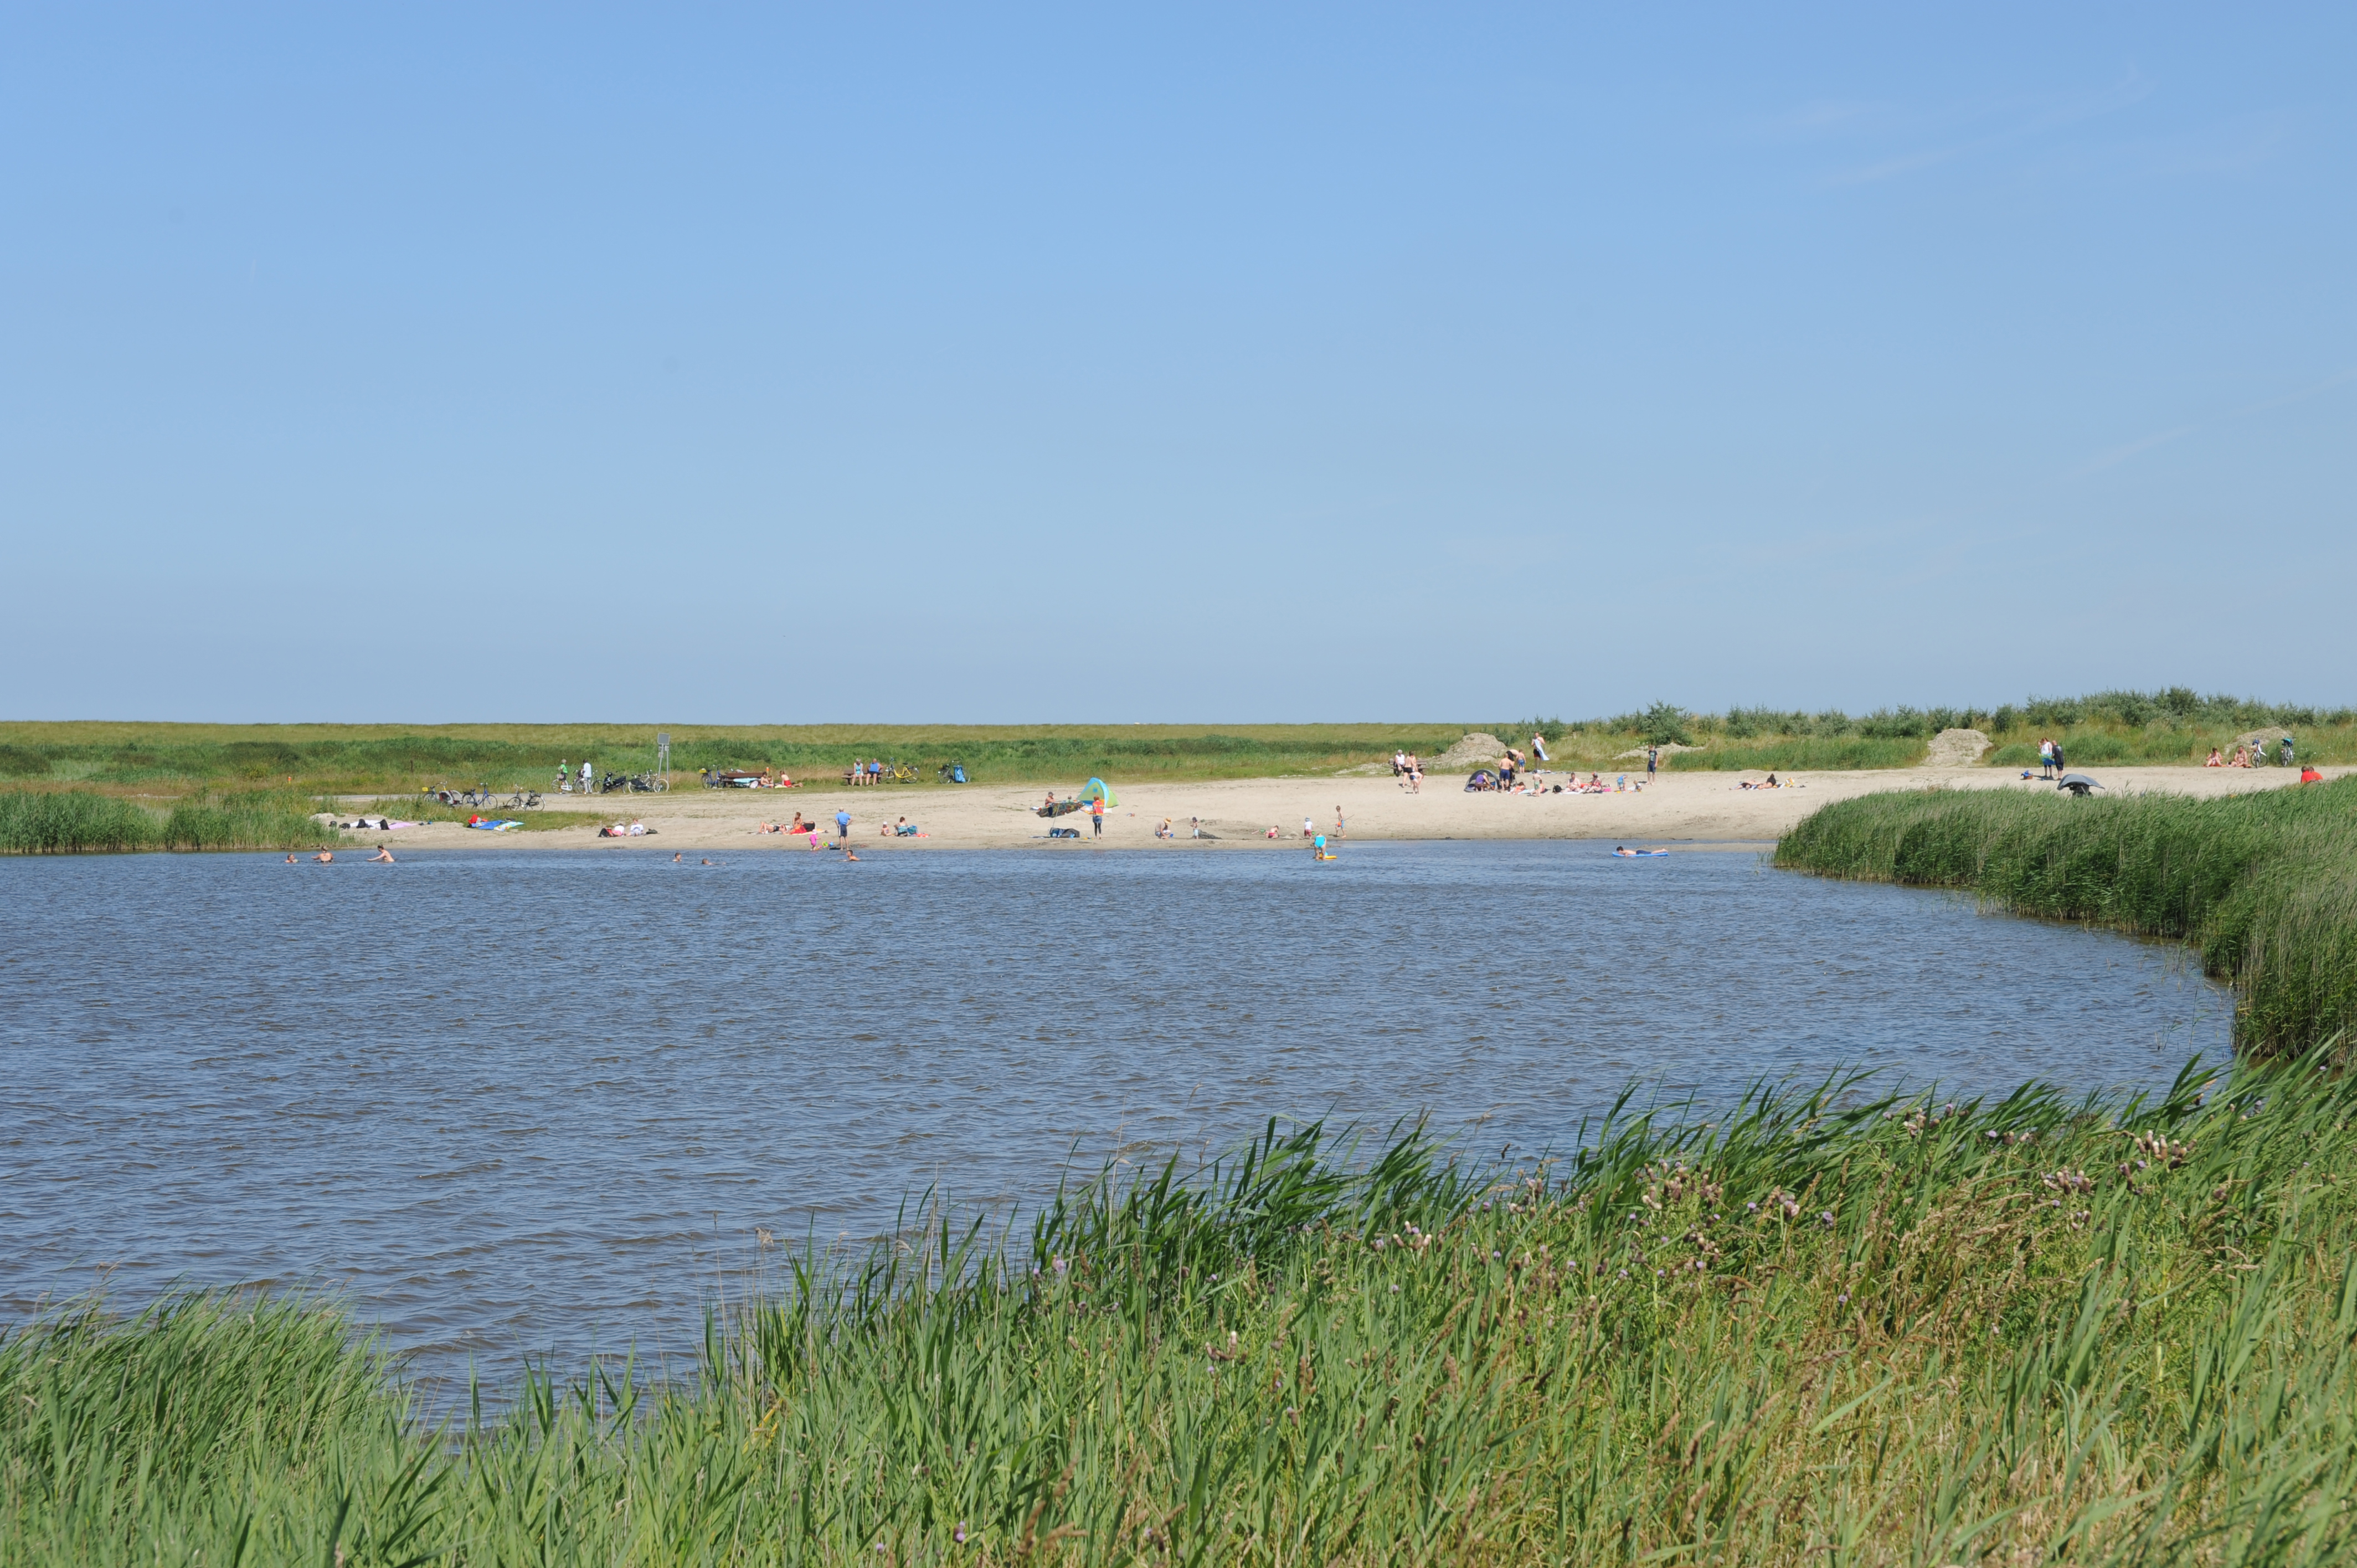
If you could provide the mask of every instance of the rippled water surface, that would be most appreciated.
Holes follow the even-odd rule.
[[[1478,1154],[1564,1142],[1632,1078],[1725,1095],[1752,1079],[1861,1066],[1982,1090],[2044,1076],[2075,1088],[2164,1082],[2190,1054],[2225,1055],[2231,1001],[2171,949],[1981,913],[1953,897],[1775,874],[1746,852],[1619,862],[1592,843],[1354,845],[1335,864],[1261,852],[882,853],[851,865],[826,853],[748,851],[709,869],[644,853],[482,852],[322,867],[241,855],[0,860],[10,927],[0,971],[0,1309],[106,1285],[132,1301],[173,1280],[331,1283],[439,1369],[533,1351],[689,1345],[712,1293],[744,1278],[756,1227],[790,1238],[872,1234],[904,1193],[939,1180],[961,1201],[1019,1201],[1052,1186],[1076,1144],[1089,1165],[1123,1144],[1220,1147],[1277,1114],[1377,1122],[1426,1112]]]

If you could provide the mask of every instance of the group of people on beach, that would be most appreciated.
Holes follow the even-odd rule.
[[[766,766],[757,774],[706,768],[702,770],[702,777],[706,787],[714,787],[716,781],[726,783],[734,787],[758,789],[792,789],[801,787],[783,768],[775,768]]]
[[[1404,789],[1412,794],[1419,794],[1423,773],[1423,767],[1420,757],[1415,754],[1396,750],[1392,762],[1394,777]]]
[[[812,850],[817,849],[826,831],[824,824],[816,820],[806,820],[802,812],[797,810],[790,822],[781,824],[767,821],[760,822],[753,831],[756,835],[777,834],[789,837],[806,838]],[[837,837],[847,843],[850,820],[847,812],[839,811],[836,816]],[[895,831],[888,824],[883,831],[888,836]],[[911,831],[906,836],[922,836]]]
[[[2212,768],[2253,768],[2263,765],[2266,760],[2264,745],[2256,743],[2239,743],[2230,758],[2222,758],[2220,749],[2213,746],[2203,766]],[[2288,768],[2295,764],[2296,748],[2293,737],[2287,734],[2279,739],[2280,765]]]

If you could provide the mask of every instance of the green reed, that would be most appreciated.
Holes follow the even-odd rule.
[[[1838,876],[1969,889],[2006,908],[2191,942],[2208,972],[2237,985],[2236,1045],[2248,1055],[2289,1055],[2357,1028],[2357,779],[2214,799],[2161,795],[2077,800],[2045,791],[1931,790],[1864,796],[1814,811],[1778,844],[1778,865]]]
[[[134,802],[87,790],[56,791],[0,790],[0,854],[54,854],[85,852],[115,852],[156,847],[160,843],[162,818]]]
[[[312,819],[313,802],[295,793],[266,791],[205,791],[183,798],[163,810],[88,789],[42,790],[0,790],[0,854],[106,853],[142,850],[267,850],[330,847],[340,842],[335,831]]]
[[[931,1217],[848,1266],[794,1251],[772,1290],[710,1317],[698,1364],[669,1380],[609,1362],[567,1380],[535,1370],[500,1404],[431,1431],[378,1348],[308,1303],[180,1296],[122,1323],[84,1306],[34,1319],[0,1340],[0,1558],[14,1563],[2330,1563],[2357,1552],[2357,1268],[2352,1250],[2357,1089],[2337,1075],[2282,1064],[2187,1075],[2158,1099],[2075,1101],[2033,1087],[1994,1102],[1866,1099],[1856,1081],[1646,1114],[1624,1106],[1560,1161],[1478,1175],[1408,1129],[1359,1158],[1315,1128],[1271,1131],[1239,1155],[1183,1176],[1171,1165],[1064,1192],[1018,1240]]]

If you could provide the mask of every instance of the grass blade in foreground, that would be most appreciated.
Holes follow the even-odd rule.
[[[608,1367],[570,1386],[539,1377],[447,1444],[418,1427],[378,1354],[303,1305],[187,1298],[116,1326],[81,1312],[23,1326],[0,1347],[0,1556],[12,1562],[205,1561],[371,1562],[1383,1563],[2332,1563],[2357,1550],[2356,1276],[2350,1261],[2357,1088],[2312,1068],[2251,1067],[2203,1094],[2191,1075],[2159,1102],[2073,1102],[2029,1088],[1996,1104],[1850,1103],[1847,1093],[1759,1094],[1716,1118],[1624,1116],[1555,1166],[1479,1181],[1410,1135],[1356,1163],[1306,1128],[1185,1180],[1168,1169],[1064,1195],[1014,1251],[945,1227],[906,1236],[847,1272],[799,1258],[795,1290],[713,1322],[701,1369],[668,1386]]]

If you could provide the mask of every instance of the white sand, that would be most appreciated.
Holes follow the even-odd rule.
[[[1346,818],[1348,841],[1595,839],[1638,843],[1753,843],[1775,839],[1824,803],[1873,791],[1938,787],[2053,791],[2053,785],[2019,781],[2017,770],[1917,768],[1792,776],[1799,787],[1768,791],[1741,790],[1737,781],[1763,775],[1709,772],[1664,773],[1650,789],[1602,796],[1467,794],[1460,777],[1427,778],[1421,795],[1409,795],[1387,777],[1297,778],[1114,786],[1119,804],[1107,811],[1103,840],[1092,841],[1085,811],[1056,820],[1082,830],[1082,848],[1093,843],[1178,852],[1238,848],[1300,848],[1304,816],[1330,832],[1339,805]],[[1045,797],[1044,787],[931,787],[713,791],[697,789],[655,796],[553,797],[549,807],[635,816],[656,832],[638,840],[600,840],[590,828],[493,834],[450,825],[351,835],[363,843],[390,838],[398,853],[408,848],[602,849],[620,853],[806,850],[804,842],[754,832],[759,822],[786,822],[798,810],[831,827],[837,809],[850,811],[854,844],[860,852],[941,848],[1073,847],[1044,839],[1049,824],[1029,811]],[[2283,768],[2096,768],[2086,770],[2116,794],[2157,792],[2212,796],[2286,786],[2298,774]],[[905,816],[929,835],[920,839],[886,839],[881,827]],[[1188,839],[1189,818],[1200,818],[1212,841]],[[1153,829],[1172,818],[1178,840],[1157,840]],[[379,809],[397,813],[400,802],[387,799]]]

